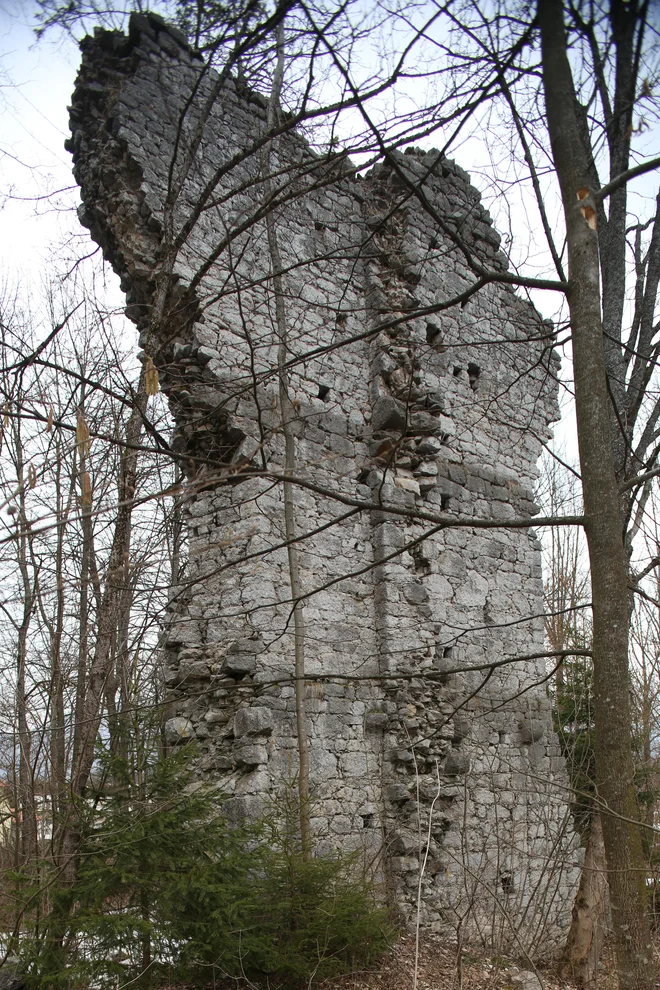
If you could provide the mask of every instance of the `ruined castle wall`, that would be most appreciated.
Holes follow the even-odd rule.
[[[406,916],[415,909],[420,859],[418,831],[432,817],[423,888],[423,923],[435,931],[451,930],[465,913],[467,929],[492,939],[492,918],[510,940],[509,918],[530,947],[550,944],[569,917],[578,856],[567,808],[567,779],[551,723],[544,659],[488,667],[491,663],[543,651],[540,547],[532,529],[479,528],[480,522],[531,518],[536,464],[556,411],[556,369],[548,328],[530,305],[507,286],[490,283],[464,305],[425,315],[423,310],[461,293],[474,279],[451,230],[483,265],[506,269],[498,238],[464,171],[434,152],[398,154],[360,179],[341,156],[320,159],[292,129],[271,145],[268,159],[282,266],[290,387],[295,410],[296,475],[308,484],[293,488],[304,606],[308,719],[314,799],[312,824],[318,853],[335,847],[361,849]],[[277,373],[279,337],[264,205],[271,190],[263,183],[266,101],[227,80],[221,87],[179,37],[155,18],[136,18],[129,38],[104,32],[83,42],[83,63],[73,103],[71,148],[83,199],[82,218],[120,275],[143,346],[156,364],[176,422],[173,444],[187,471],[188,568],[172,597],[165,672],[173,710],[167,729],[172,744],[198,739],[200,776],[220,783],[232,796],[229,813],[259,815],[297,772],[293,669],[293,627],[281,481],[285,457]],[[440,520],[459,516],[474,523],[451,529]],[[211,181],[214,191],[199,212],[200,197]],[[409,196],[411,181],[424,189],[423,199]],[[428,514],[427,520],[406,518],[406,509]]]

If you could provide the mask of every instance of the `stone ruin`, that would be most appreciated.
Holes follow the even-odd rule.
[[[283,116],[280,136],[270,143],[268,182],[262,165],[268,101],[231,78],[219,78],[171,27],[153,15],[133,16],[128,34],[100,31],[82,42],[83,59],[71,110],[71,150],[83,201],[79,216],[119,275],[142,345],[156,366],[176,424],[172,444],[186,470],[187,571],[171,595],[164,675],[172,708],[166,730],[171,744],[197,739],[199,777],[217,782],[229,793],[228,814],[259,816],[297,774],[292,608],[283,509],[284,441],[278,387],[278,326],[265,214],[272,216],[280,245],[290,393],[295,413],[295,513],[304,607],[307,723],[311,749],[312,825],[316,855],[337,848],[361,851],[385,897],[413,921],[421,878],[421,925],[442,934],[457,929],[496,944],[548,951],[568,925],[581,856],[569,811],[567,776],[552,725],[544,642],[540,544],[531,526],[538,458],[557,412],[557,359],[552,350],[552,329],[510,285],[491,282],[457,305],[436,312],[437,305],[460,295],[475,281],[467,256],[495,274],[508,271],[498,236],[466,172],[434,151],[397,151],[362,176],[342,154],[318,155]]]

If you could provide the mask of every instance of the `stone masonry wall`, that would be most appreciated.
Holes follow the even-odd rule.
[[[483,265],[506,271],[498,237],[465,172],[435,152],[396,153],[364,177],[356,177],[343,156],[317,157],[293,129],[269,148],[275,219],[282,258],[291,395],[296,413],[296,518],[303,593],[314,833],[317,855],[337,847],[362,850],[387,896],[412,919],[422,858],[422,922],[433,931],[448,932],[461,925],[474,936],[546,950],[567,923],[580,860],[567,805],[567,777],[552,728],[545,659],[496,663],[544,651],[540,546],[531,528],[480,528],[480,524],[532,518],[537,459],[556,413],[556,365],[549,329],[530,304],[505,285],[488,284],[465,305],[424,316],[427,309],[464,291],[474,280],[452,230]],[[281,479],[285,458],[277,378],[278,333],[265,219],[262,140],[266,127],[266,101],[228,79],[222,85],[176,32],[151,15],[132,18],[129,36],[101,31],[83,42],[83,60],[71,111],[73,169],[82,191],[81,218],[119,274],[143,346],[156,365],[176,423],[173,445],[186,470],[188,565],[184,580],[172,592],[165,672],[172,708],[166,731],[173,746],[196,737],[201,778],[216,781],[230,794],[229,814],[258,816],[297,773],[292,616]],[[411,180],[422,188],[430,210],[408,192]]]

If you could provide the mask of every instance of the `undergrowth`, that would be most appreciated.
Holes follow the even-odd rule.
[[[288,796],[259,825],[230,825],[223,811],[224,797],[216,790],[190,784],[190,751],[151,759],[138,776],[126,762],[102,753],[98,775],[107,783],[103,790],[77,808],[79,837],[75,880],[64,884],[51,864],[32,874],[14,876],[15,888],[24,905],[19,952],[29,985],[36,990],[81,990],[127,986],[156,988],[176,981],[208,984],[215,976],[248,977],[254,984],[267,983],[270,988],[307,986],[372,963],[389,945],[393,934],[384,910],[375,905],[370,887],[356,856],[338,855],[304,861],[292,824]]]

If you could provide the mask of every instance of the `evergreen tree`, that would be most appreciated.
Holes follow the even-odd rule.
[[[270,987],[305,985],[365,965],[387,947],[391,934],[384,911],[374,905],[368,883],[361,877],[354,857],[338,856],[306,861],[290,830],[286,801],[267,825],[235,825],[223,813],[224,795],[217,789],[191,783],[192,746],[163,757],[155,752],[142,754],[139,766],[126,757],[103,752],[98,759],[95,794],[79,807],[80,851],[78,872],[73,883],[59,883],[56,874],[47,879],[51,907],[44,920],[26,915],[33,927],[21,948],[31,987],[73,990],[112,987],[129,982],[138,987],[159,987],[174,979],[208,981],[216,974],[267,979]],[[33,885],[22,888],[26,904],[37,903]]]

